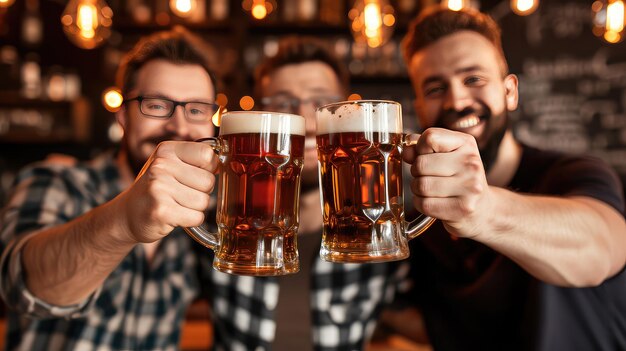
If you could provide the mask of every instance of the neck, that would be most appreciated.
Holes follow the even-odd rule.
[[[521,159],[522,151],[521,145],[515,140],[511,131],[507,130],[498,150],[498,155],[495,162],[487,174],[488,184],[493,186],[504,187],[508,185],[514,176],[518,168]]]

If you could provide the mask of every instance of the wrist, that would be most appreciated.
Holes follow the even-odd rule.
[[[514,217],[512,212],[517,205],[508,197],[512,193],[505,189],[494,186],[489,186],[488,195],[485,202],[487,205],[483,215],[483,221],[481,221],[480,230],[476,237],[477,241],[486,242],[496,239],[503,234],[510,233],[513,228],[512,223]]]
[[[95,225],[107,228],[108,235],[100,236],[93,236],[94,244],[105,252],[114,253],[122,251],[129,251],[139,242],[132,236],[132,232],[128,224],[126,208],[119,198],[119,197],[103,205],[96,211],[92,217],[97,223]]]

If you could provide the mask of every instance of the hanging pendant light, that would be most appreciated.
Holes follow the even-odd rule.
[[[65,33],[74,44],[84,49],[92,49],[100,45],[109,37],[110,33],[109,27],[112,23],[113,12],[104,0],[70,0],[62,15],[61,20],[63,27]]]
[[[7,8],[11,6],[16,1],[14,0],[0,0],[0,8]]]
[[[395,23],[395,19],[393,7],[385,0],[357,0],[354,6],[349,12],[349,17],[351,21],[351,29],[356,42],[366,42],[369,47],[375,48],[384,44],[392,35]]]
[[[539,0],[511,0],[511,7],[512,11],[518,15],[522,16],[526,16],[531,14],[537,10],[539,4]]]
[[[197,0],[170,0],[170,9],[176,16],[184,18],[191,17],[197,7]]]
[[[242,0],[242,7],[245,11],[249,11],[253,18],[257,20],[262,20],[274,11],[277,7],[276,1],[272,0]]]
[[[626,15],[625,5],[623,0],[610,0],[606,2],[600,1],[596,1],[592,4],[593,18],[593,33],[598,36],[602,37],[606,41],[613,44],[622,41],[624,36],[624,22]]]
[[[469,0],[443,0],[442,2],[442,6],[447,8],[453,11],[460,11],[460,10],[472,7],[471,5],[471,1]]]

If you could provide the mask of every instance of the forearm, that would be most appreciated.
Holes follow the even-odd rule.
[[[623,219],[618,212],[599,202],[588,198],[563,198],[523,195],[492,187],[494,209],[486,226],[488,230],[475,238],[512,259],[532,275],[543,281],[560,286],[590,286],[597,285],[620,270],[624,264],[624,252],[626,231]]]
[[[79,303],[95,291],[135,245],[127,234],[123,217],[116,214],[116,205],[115,200],[89,212],[85,215],[63,225],[41,232],[29,239],[22,250],[22,264],[25,274],[25,281],[32,294],[50,304],[64,306]]]

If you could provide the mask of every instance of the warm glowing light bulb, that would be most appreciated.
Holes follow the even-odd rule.
[[[11,6],[15,1],[16,0],[0,0],[0,8],[7,8]]]
[[[348,16],[352,19],[351,28],[357,42],[366,42],[368,46],[375,48],[384,44],[390,38],[395,22],[395,18],[393,14],[393,8],[388,4],[386,0],[358,0],[350,11]]]
[[[103,0],[70,0],[61,17],[61,21],[65,33],[72,42],[78,46],[85,49],[92,49],[103,43],[105,39],[109,37],[110,33],[109,28],[112,24],[113,11],[107,5]]]
[[[606,31],[603,36],[603,37],[607,42],[612,43],[616,43],[620,42],[622,38],[620,34],[620,33],[612,31]]]
[[[187,13],[191,11],[191,1],[189,0],[177,0],[176,3],[176,8],[181,12]]]
[[[607,32],[615,32],[619,37],[619,32],[623,31],[624,27],[624,3],[622,0],[618,0],[609,3],[607,7],[606,28]]]
[[[77,25],[80,30],[79,34],[83,37],[87,39],[93,39],[95,36],[95,30],[98,26],[97,11],[96,7],[92,4],[86,3],[84,4],[79,4],[78,10]]]
[[[625,6],[623,0],[609,0],[606,2],[598,0],[593,3],[591,7],[593,14],[593,33],[597,36],[602,37],[607,42],[612,44],[621,42],[624,37]]]
[[[381,24],[381,13],[380,6],[376,3],[370,3],[365,6],[364,10],[365,24],[366,28],[376,29],[380,28]]]
[[[538,8],[539,0],[511,0],[511,9],[517,14],[523,16],[529,15],[534,12]]]
[[[180,17],[190,17],[193,13],[197,6],[197,0],[170,0],[170,8],[172,12],[176,15]]]
[[[264,0],[254,0],[253,3],[251,10],[252,15],[254,18],[259,20],[264,19],[267,15],[268,10],[267,12],[266,4]]]
[[[466,7],[467,7],[464,0],[448,0],[447,2],[447,6],[450,10],[455,11],[459,11]]]
[[[120,91],[116,88],[109,88],[105,90],[102,96],[103,105],[108,111],[113,112],[117,111],[123,103],[123,98]]]

